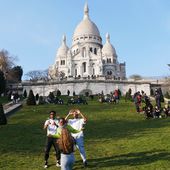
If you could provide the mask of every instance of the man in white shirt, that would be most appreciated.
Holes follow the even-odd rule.
[[[49,119],[46,120],[44,124],[44,129],[47,129],[47,139],[45,149],[45,156],[44,154],[45,163],[44,168],[48,168],[48,163],[49,153],[52,146],[52,144],[54,148],[56,153],[56,162],[57,160],[56,166],[59,167],[60,165],[60,153],[59,148],[56,141],[56,138],[52,138],[54,137],[50,136],[56,134],[58,125],[58,121],[59,120],[55,119],[56,115],[56,112],[54,111],[50,111],[50,114]]]
[[[84,166],[87,166],[87,162],[86,157],[84,146],[84,136],[83,132],[84,124],[86,124],[87,120],[85,116],[80,112],[81,111],[77,109],[75,110],[70,110],[69,114],[67,115],[65,119],[67,120],[69,125],[70,125],[75,129],[80,131],[79,133],[73,134],[72,132],[72,136],[74,137],[76,144],[77,148],[79,149],[80,155],[83,161]],[[71,115],[73,115],[73,119],[69,119],[67,118]],[[80,118],[79,119],[79,114],[82,117]]]

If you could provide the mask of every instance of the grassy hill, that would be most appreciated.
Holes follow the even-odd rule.
[[[166,170],[170,169],[170,118],[164,119],[155,119],[145,120],[143,115],[136,114],[133,103],[122,100],[118,105],[110,104],[102,104],[95,101],[89,101],[89,105],[74,106],[58,105],[45,105],[32,107],[28,106],[24,106],[19,112],[9,118],[7,126],[0,126],[0,169],[8,170],[16,169],[20,170],[29,169],[38,170],[43,169],[44,161],[44,149],[46,134],[42,128],[45,120],[48,116],[49,110],[54,110],[58,112],[60,116],[65,116],[71,108],[78,108],[87,116],[88,120],[85,130],[85,147],[89,165],[87,170],[93,169],[94,170],[144,170]],[[82,162],[78,151],[75,152],[76,162],[73,170],[78,170],[83,169]],[[47,169],[56,169],[55,164],[54,151],[52,150],[49,161],[50,167]]]

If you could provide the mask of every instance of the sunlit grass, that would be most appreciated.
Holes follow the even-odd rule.
[[[112,169],[117,170],[117,169],[126,170],[141,170],[145,169],[154,170],[168,170],[170,166],[170,119],[154,119],[146,120],[144,116],[136,113],[133,103],[122,100],[118,105],[110,104],[102,104],[95,101],[89,101],[87,105],[76,106],[58,105],[46,105],[30,107],[25,106],[18,112],[9,118],[7,126],[0,126],[0,169],[43,169],[44,157],[45,132],[42,128],[45,120],[48,116],[49,110],[55,110],[60,116],[64,116],[68,113],[69,109],[77,107],[87,116],[88,122],[85,128],[85,146],[89,165],[87,169],[91,169],[108,170]],[[75,153],[76,161],[74,166],[74,170],[78,170],[83,168],[81,159],[77,150]],[[49,169],[58,169],[55,166],[55,158],[53,150],[52,150],[49,161],[50,165]]]

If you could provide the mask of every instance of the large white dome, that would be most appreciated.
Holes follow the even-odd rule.
[[[87,35],[92,35],[100,37],[100,34],[98,29],[96,25],[89,19],[82,19],[84,20],[80,22],[80,25],[79,23],[74,32],[74,33],[73,37],[75,38],[80,36]]]
[[[90,38],[95,39],[101,43],[101,38],[100,33],[95,23],[90,20],[89,15],[89,11],[87,3],[84,8],[84,17],[82,21],[78,24],[74,32],[73,37],[73,41],[74,43],[78,41],[82,41],[82,39],[85,39],[86,40]]]

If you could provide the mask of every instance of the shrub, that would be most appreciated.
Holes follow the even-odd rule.
[[[89,92],[85,92],[85,96],[88,97],[89,96]]]
[[[41,105],[45,104],[45,102],[42,95],[41,97],[40,95],[38,104]]]
[[[58,97],[62,95],[61,94],[60,90],[57,90],[57,95]]]
[[[5,115],[4,112],[2,104],[0,104],[0,125],[6,125],[7,124],[7,120]]]
[[[29,95],[27,99],[27,105],[36,105],[36,103],[34,95],[32,90],[30,90]]]

